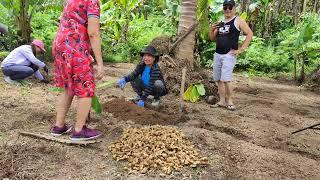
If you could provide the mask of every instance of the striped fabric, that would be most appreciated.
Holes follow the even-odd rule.
[[[165,85],[164,79],[159,65],[157,64],[153,64],[151,67],[150,75],[150,79],[149,86],[148,86],[145,88],[141,98],[142,100],[146,100],[149,95],[154,91],[154,84],[156,80],[161,80],[164,84]],[[126,82],[130,82],[136,79],[137,78],[141,78],[141,76],[145,68],[145,64],[142,60],[136,67],[133,72],[132,72],[128,75],[124,77],[126,81]],[[167,93],[167,88],[166,91]],[[166,92],[165,94],[167,94]]]

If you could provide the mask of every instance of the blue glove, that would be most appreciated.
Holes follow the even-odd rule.
[[[126,83],[125,78],[122,78],[118,80],[118,86],[122,89],[125,87]]]
[[[137,104],[139,107],[144,107],[144,103],[145,104],[143,100],[139,100]]]

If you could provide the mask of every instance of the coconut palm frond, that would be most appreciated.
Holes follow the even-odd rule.
[[[199,29],[200,37],[203,39],[208,39],[209,25],[209,21],[208,16],[209,10],[208,6],[210,2],[207,0],[198,0],[197,3],[197,18],[199,22]]]

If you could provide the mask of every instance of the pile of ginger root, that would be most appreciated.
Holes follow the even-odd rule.
[[[184,166],[188,166],[195,167],[199,165],[206,165],[208,160],[204,157],[201,157],[198,150],[193,146],[177,128],[166,126],[155,125],[153,126],[147,126],[140,128],[134,127],[125,129],[121,138],[110,145],[109,149],[112,153],[115,160],[119,161],[124,160],[128,161],[128,165],[127,168],[130,173],[145,173],[152,170],[153,171],[159,170],[167,174],[171,174],[174,170],[178,171]]]

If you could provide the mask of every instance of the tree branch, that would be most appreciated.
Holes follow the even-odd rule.
[[[195,22],[193,25],[188,28],[187,32],[176,41],[171,47],[169,51],[169,54],[173,53],[172,52],[180,42],[188,36],[195,28],[198,24],[198,22]]]

